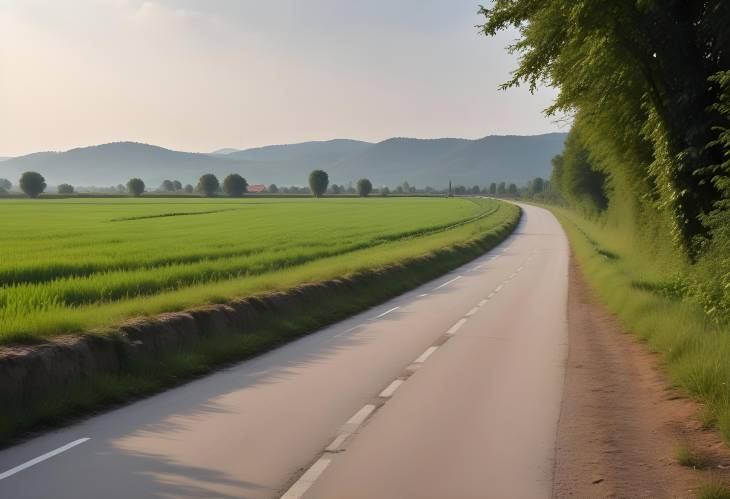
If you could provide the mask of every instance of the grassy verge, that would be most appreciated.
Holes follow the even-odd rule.
[[[155,392],[209,372],[217,367],[254,356],[411,289],[467,262],[495,246],[513,231],[519,220],[520,210],[515,206],[500,202],[498,211],[491,216],[468,223],[446,232],[418,239],[420,252],[416,254],[403,242],[390,246],[387,255],[381,251],[363,253],[357,267],[353,268],[351,261],[339,261],[337,257],[316,263],[316,268],[305,269],[290,277],[292,286],[307,281],[309,276],[351,277],[358,284],[351,294],[334,297],[321,305],[291,317],[268,317],[260,321],[256,328],[241,334],[221,334],[203,339],[188,347],[171,352],[160,358],[130,363],[123,372],[93,377],[63,389],[36,395],[23,401],[5,401],[0,418],[0,444],[5,445],[32,430],[50,427],[79,416]]]
[[[634,334],[654,351],[661,354],[661,361],[673,384],[693,396],[703,404],[703,423],[716,426],[726,442],[730,443],[730,339],[726,328],[709,319],[699,304],[686,297],[680,279],[685,264],[657,255],[646,254],[626,243],[632,239],[618,229],[600,225],[562,208],[547,207],[557,216],[567,233],[574,253],[587,279],[604,305],[617,317],[624,328]]]

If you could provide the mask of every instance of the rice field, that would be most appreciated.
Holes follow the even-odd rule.
[[[100,199],[0,200],[0,343],[10,343],[46,336],[107,328],[132,316],[147,315],[295,286],[300,283],[335,277],[407,259],[473,238],[514,214],[500,202],[487,199],[446,198],[216,199]]]

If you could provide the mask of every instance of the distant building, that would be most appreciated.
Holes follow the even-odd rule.
[[[254,185],[249,185],[247,188],[247,192],[250,193],[258,193],[265,192],[266,190],[266,185],[260,184],[252,184]]]

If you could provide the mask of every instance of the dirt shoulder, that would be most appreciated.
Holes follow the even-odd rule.
[[[698,418],[702,406],[672,387],[659,367],[659,357],[621,328],[616,319],[600,306],[585,281],[575,259],[571,257],[568,307],[569,347],[564,393],[558,430],[553,496],[557,498],[576,497],[666,498],[671,497],[694,497],[698,487],[709,482],[730,483],[730,453],[717,432],[702,426]],[[697,470],[677,464],[677,450],[682,447],[689,449],[705,458],[710,464],[707,470]]]

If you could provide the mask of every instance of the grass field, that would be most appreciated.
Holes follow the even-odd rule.
[[[481,199],[410,198],[326,199],[105,199],[9,200],[0,202],[0,343],[10,343],[58,334],[105,328],[132,316],[152,314],[274,290],[289,288],[299,283],[330,278],[407,259],[472,238],[505,219],[506,212],[497,201]]]

